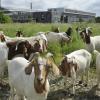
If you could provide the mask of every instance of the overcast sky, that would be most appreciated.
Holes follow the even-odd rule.
[[[2,6],[5,7],[16,8],[20,8],[29,9],[30,7],[30,2],[32,1],[33,5],[33,9],[37,10],[35,9],[39,9],[43,10],[41,9],[45,10],[49,8],[63,7],[73,9],[79,10],[88,11],[96,13],[97,16],[100,16],[100,0],[5,0],[1,0],[2,2]]]

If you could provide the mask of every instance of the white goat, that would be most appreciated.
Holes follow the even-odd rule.
[[[62,61],[60,65],[60,69],[62,73],[63,76],[64,74],[65,78],[65,80],[68,76],[72,78],[72,82],[73,86],[72,89],[72,93],[75,94],[75,84],[77,76],[82,75],[82,79],[83,81],[83,76],[86,72],[87,74],[87,84],[88,82],[88,71],[90,66],[91,58],[91,54],[87,51],[83,49],[82,49],[75,51],[65,56],[65,57]]]
[[[30,62],[24,58],[19,57],[15,58],[10,62],[9,61],[8,68],[9,77],[9,81],[11,88],[11,100],[14,100],[14,87],[16,91],[15,91],[19,99],[17,100],[20,100],[25,97],[28,99],[26,100],[46,100],[48,92],[49,92],[49,83],[47,77],[49,72],[49,68],[52,67],[54,72],[54,73],[58,75],[59,74],[59,70],[58,68],[51,60],[50,56],[53,56],[49,54],[48,54],[46,59],[40,56],[41,55],[34,56],[33,60]],[[31,73],[30,74],[30,75],[27,74]]]
[[[7,63],[6,62],[8,58],[8,50],[9,50],[6,44],[7,43],[0,43],[0,76],[3,76],[5,67],[7,66]]]
[[[96,50],[100,51],[100,36],[93,36],[95,37],[90,37],[90,43],[86,43],[86,50],[87,50],[92,53],[95,49]]]
[[[94,50],[94,54],[96,54],[96,68],[97,80],[97,86],[99,89],[100,79],[100,52],[99,52],[96,50]]]
[[[61,42],[62,40],[66,42],[64,43],[67,43],[72,39],[64,35],[67,33],[60,33],[50,32],[47,34],[46,35],[48,42]]]
[[[86,45],[86,50],[87,50],[91,53],[95,50],[96,50],[100,51],[100,36],[90,36],[91,32],[87,27],[86,29],[81,32],[80,34]]]
[[[57,33],[55,32],[46,32],[48,33],[42,32],[38,32],[37,35],[40,34],[45,34],[46,37],[49,43],[50,41],[51,43],[54,42],[58,42],[65,41],[63,42],[67,43],[72,39],[70,37],[66,36],[66,33],[64,32]]]

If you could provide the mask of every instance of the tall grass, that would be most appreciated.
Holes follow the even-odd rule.
[[[75,32],[76,27],[81,25],[83,27],[92,27],[93,36],[94,35],[100,35],[100,24],[90,23],[80,23],[64,24],[58,24],[60,23],[54,24],[50,24],[34,23],[23,23],[25,24],[21,23],[10,23],[8,24],[0,24],[0,30],[3,30],[6,36],[7,35],[13,37],[14,37],[17,30],[21,30],[23,31],[25,36],[31,36],[36,34],[36,33],[41,31],[46,32],[51,31],[52,27],[54,26],[59,27],[61,32],[65,32],[66,31],[68,27],[72,27],[73,31],[72,36],[72,42],[68,44],[67,44],[62,47],[61,46],[60,44],[56,43],[49,44],[48,49],[48,51],[53,53],[57,62],[58,63],[59,63],[61,59],[64,54],[67,54],[75,50],[77,50],[85,47],[83,42],[80,38],[79,34]]]

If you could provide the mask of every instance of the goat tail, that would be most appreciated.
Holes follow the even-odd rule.
[[[96,50],[93,51],[93,52],[96,56],[100,54],[100,52]]]

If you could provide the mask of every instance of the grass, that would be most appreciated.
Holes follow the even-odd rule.
[[[76,32],[76,30],[75,32],[76,27],[81,25],[83,27],[92,27],[93,36],[94,35],[100,35],[100,24],[92,23],[88,23],[84,22],[86,23],[78,23],[64,24],[58,23],[52,24],[48,23],[44,24],[40,23],[14,23],[4,24],[0,24],[0,30],[3,30],[6,36],[7,35],[13,37],[14,37],[17,30],[21,30],[23,31],[25,36],[31,36],[36,34],[36,33],[41,31],[46,32],[51,31],[52,27],[59,27],[61,32],[65,32],[67,29],[67,28],[71,26],[73,30],[72,37],[72,42],[67,45],[66,43],[66,45],[62,47],[57,43],[49,44],[48,51],[53,53],[57,62],[58,63],[59,63],[61,59],[64,54],[67,54],[75,50],[79,49],[84,48],[84,44],[82,40],[81,40],[79,36]]]
[[[52,52],[54,55],[55,60],[57,64],[60,64],[60,62],[64,54],[67,54],[75,50],[77,50],[85,47],[84,43],[83,42],[80,38],[78,34],[76,33],[75,28],[80,25],[80,23],[66,24],[45,24],[37,23],[39,24],[33,23],[12,23],[10,24],[0,24],[0,31],[2,31],[3,30],[6,36],[7,35],[13,37],[14,37],[17,30],[22,30],[24,32],[25,36],[30,36],[34,35],[38,32],[42,31],[44,32],[51,31],[52,27],[57,26],[60,28],[60,31],[65,32],[68,27],[71,26],[73,28],[72,41],[71,43],[67,44],[62,47],[61,46],[59,43],[55,43],[51,44],[48,45],[48,52]],[[100,35],[100,24],[92,23],[81,23],[82,28],[83,27],[87,27],[88,26],[92,27],[93,36],[94,35]],[[96,76],[95,71],[96,73],[95,69],[96,71],[95,67],[95,63],[94,61],[92,65],[91,63],[91,67],[94,67],[90,69],[89,79],[90,83],[91,86],[92,82],[96,83]],[[0,95],[0,100],[5,100],[8,98],[4,95],[7,94],[8,97],[8,93],[5,93],[2,91],[1,90]],[[77,98],[74,100],[78,100],[76,99],[79,98],[79,99],[83,97],[82,96],[85,94],[82,92],[78,92],[80,93],[77,96]],[[54,92],[55,93],[51,96],[53,97],[53,95],[57,95],[59,97],[60,95],[53,90]],[[95,55],[93,55],[93,59],[95,59]],[[1,99],[2,98],[3,98],[6,97],[6,99]],[[5,79],[7,82],[8,77],[7,79]],[[81,93],[83,93],[83,95],[80,94]],[[85,99],[84,96],[83,99]]]

